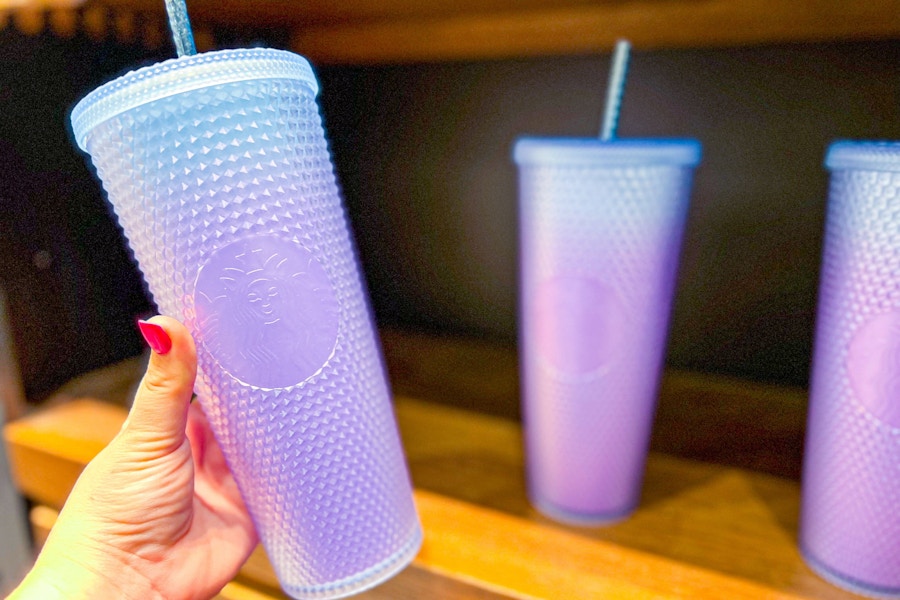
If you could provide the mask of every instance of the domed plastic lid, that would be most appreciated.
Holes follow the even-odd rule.
[[[832,143],[826,155],[825,165],[828,169],[835,170],[858,169],[858,170],[893,171],[900,172],[900,142],[884,141],[859,141],[843,140]]]
[[[308,85],[315,96],[318,92],[318,84],[307,60],[287,51],[257,48],[250,49],[224,50],[175,58],[130,72],[94,90],[75,106],[71,118],[76,141],[83,150],[86,136],[97,125],[135,107],[177,94],[211,86],[250,80],[279,78],[300,80]]]
[[[552,138],[526,137],[518,140],[514,147],[513,158],[518,165],[553,164],[562,165],[590,165],[604,167],[636,166],[643,165],[665,165],[694,167],[699,163],[701,155],[701,145],[697,140],[673,138],[645,138],[602,140],[595,138]]]

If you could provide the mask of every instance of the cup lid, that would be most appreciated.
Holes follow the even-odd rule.
[[[601,167],[613,167],[647,165],[662,165],[694,167],[699,163],[701,155],[701,145],[698,140],[683,138],[619,138],[611,140],[602,140],[598,138],[582,138],[524,137],[517,141],[514,148],[513,157],[518,165],[532,164],[589,165]]]
[[[840,140],[831,144],[826,154],[825,165],[829,170],[843,170],[850,169],[900,172],[900,142],[888,141],[864,141]]]
[[[132,108],[181,93],[211,86],[250,80],[281,78],[300,80],[308,85],[315,96],[318,92],[318,85],[310,65],[303,57],[286,51],[261,48],[219,50],[217,51],[175,58],[135,70],[97,88],[75,105],[71,118],[76,141],[83,150],[86,136],[97,125]]]

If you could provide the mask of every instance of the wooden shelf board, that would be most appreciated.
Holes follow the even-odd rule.
[[[826,41],[830,40],[892,38],[900,35],[900,3],[889,1],[863,3],[810,0],[791,2],[776,0],[735,1],[731,0],[685,1],[672,0],[635,0],[621,2],[557,3],[553,6],[493,12],[475,12],[435,17],[411,17],[312,25],[296,28],[292,43],[293,49],[319,63],[376,63],[489,59],[580,54],[608,53],[619,38],[628,38],[637,50],[679,48],[738,46],[771,43]]]
[[[631,519],[606,527],[574,527],[557,524],[536,513],[525,497],[520,430],[516,422],[409,398],[397,398],[396,410],[416,490],[416,499],[426,532],[426,542],[415,566],[501,597],[554,597],[552,590],[591,590],[599,594],[670,598],[720,598],[724,590],[732,598],[847,598],[851,596],[826,584],[805,568],[794,541],[800,492],[794,481],[725,466],[707,464],[658,454],[650,455],[641,505]],[[7,425],[5,432],[17,485],[38,503],[58,508],[92,452],[100,449],[100,437],[112,438],[126,414],[123,408],[86,398],[55,406]],[[274,587],[274,574],[260,549],[244,568],[243,578],[255,585]],[[70,448],[82,433],[86,435],[85,449],[74,453]],[[95,429],[88,424],[106,423]]]
[[[576,0],[452,0],[368,2],[361,0],[312,0],[267,0],[251,3],[244,0],[194,0],[188,4],[193,22],[201,29],[216,26],[279,28],[292,33],[291,48],[320,64],[361,64],[490,59],[609,52],[618,38],[629,38],[637,49],[727,46],[773,43],[895,38],[900,34],[900,0],[877,0],[850,2],[838,0]],[[94,4],[158,14],[163,4],[149,0],[96,0]]]

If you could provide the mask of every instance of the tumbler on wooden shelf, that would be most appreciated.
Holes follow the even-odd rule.
[[[866,596],[900,598],[900,142],[839,141],[827,151],[826,166],[831,171],[819,296],[802,489],[800,545],[809,566],[831,582]]]
[[[515,145],[514,158],[519,170],[520,247],[520,346],[529,495],[535,507],[560,521],[588,524],[612,521],[628,516],[638,502],[662,367],[682,236],[694,169],[700,158],[700,143],[687,139],[616,139],[613,134],[628,48],[620,43],[615,56],[603,136],[596,138],[520,138]]]

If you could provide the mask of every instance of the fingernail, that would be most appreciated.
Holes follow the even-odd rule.
[[[161,355],[167,354],[173,345],[171,339],[164,329],[159,325],[142,320],[138,320],[138,326],[140,331],[145,340],[152,350]]]

